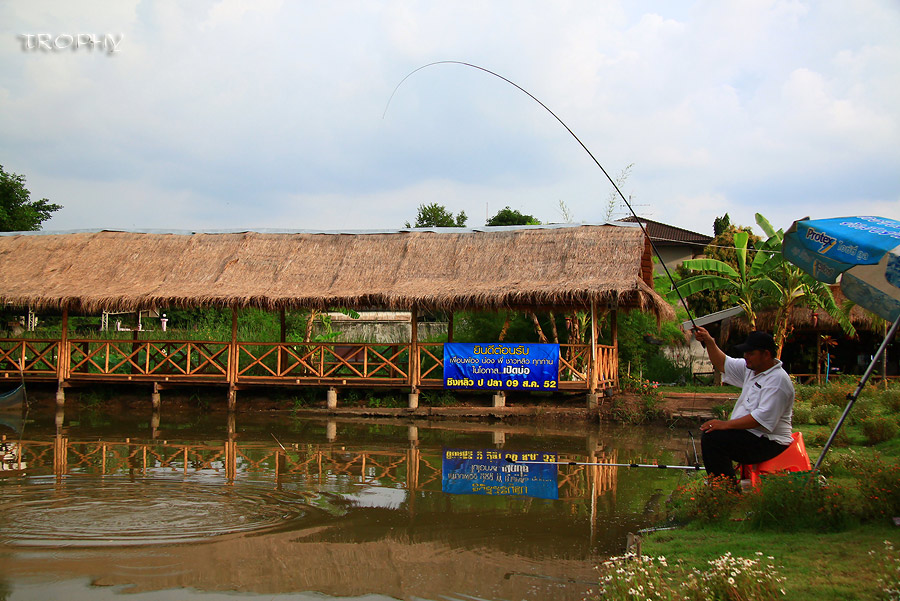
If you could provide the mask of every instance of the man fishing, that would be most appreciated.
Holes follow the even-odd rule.
[[[723,381],[743,389],[728,420],[713,419],[701,424],[701,446],[706,472],[711,476],[726,476],[737,482],[733,461],[743,464],[756,464],[773,458],[787,449],[791,442],[791,422],[794,393],[793,385],[780,360],[775,358],[776,350],[774,339],[768,332],[752,331],[743,343],[735,346],[736,350],[743,353],[743,360],[726,356],[706,329],[698,326],[692,329],[695,338],[705,345],[710,360],[716,369],[723,373]]]

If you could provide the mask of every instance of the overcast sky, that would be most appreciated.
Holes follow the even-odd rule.
[[[507,205],[546,222],[562,222],[561,201],[575,222],[602,222],[609,212],[610,184],[585,151],[551,115],[518,89],[482,71],[454,64],[429,66],[400,83],[412,71],[434,61],[472,62],[518,83],[556,112],[614,177],[633,164],[622,188],[639,215],[707,234],[715,217],[729,212],[733,223],[752,225],[757,211],[785,229],[796,219],[861,214],[900,218],[900,4],[895,0],[749,1],[433,1],[423,2],[277,1],[71,1],[8,0],[0,6],[0,162],[6,170],[25,175],[31,194],[65,206],[44,226],[45,230],[116,228],[219,229],[262,228],[307,229],[397,228],[414,219],[418,205],[437,201],[455,213],[464,209],[474,227]],[[74,46],[89,35],[108,44]],[[614,218],[627,215],[622,204],[612,207]]]

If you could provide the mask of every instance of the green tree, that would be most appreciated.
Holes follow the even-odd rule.
[[[722,234],[727,231],[731,224],[730,221],[730,217],[728,213],[726,213],[721,217],[716,217],[713,224],[714,236],[718,236]]]
[[[773,297],[775,312],[774,330],[773,335],[777,348],[777,358],[780,358],[783,345],[792,332],[791,318],[796,307],[801,306],[824,310],[839,323],[846,334],[855,335],[855,329],[850,321],[849,310],[838,306],[828,285],[816,280],[809,274],[784,259],[781,253],[773,253],[772,258],[767,262],[769,278],[774,286]],[[782,229],[776,231],[765,217],[757,212],[756,217],[757,223],[769,237],[766,244],[770,247],[780,249],[783,242],[784,233]]]
[[[46,199],[35,201],[30,200],[30,193],[25,186],[25,177],[14,173],[7,173],[0,164],[0,231],[36,231],[40,229],[43,222],[50,218],[52,213],[62,208],[63,206],[51,203]]]
[[[512,209],[507,205],[485,223],[488,226],[503,226],[526,225],[541,225],[540,221],[532,215],[527,215]]]
[[[419,205],[415,225],[412,227],[408,221],[404,224],[406,228],[415,227],[465,227],[467,219],[465,212],[461,211],[455,216],[442,205],[435,203]]]

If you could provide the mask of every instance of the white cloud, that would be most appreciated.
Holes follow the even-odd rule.
[[[784,220],[853,209],[900,218],[900,130],[900,39],[900,8],[890,0],[840,1],[560,2],[359,3],[222,1],[187,3],[162,0],[150,3],[16,2],[0,5],[0,145],[6,168],[22,173],[50,199],[66,206],[47,227],[285,227],[400,227],[422,202],[441,202],[453,211],[466,210],[473,225],[483,224],[486,204],[492,213],[507,205],[551,222],[562,199],[583,222],[601,220],[610,185],[573,138],[546,112],[518,90],[484,73],[456,65],[431,66],[408,78],[398,90],[384,119],[381,114],[396,84],[413,69],[436,60],[462,60],[487,67],[527,88],[565,121],[611,174],[634,162],[627,188],[642,212],[683,227],[708,232],[714,217],[728,211],[736,222],[752,224],[755,211]],[[22,52],[16,34],[44,30],[63,33],[82,29],[125,33],[122,50],[114,55]]]

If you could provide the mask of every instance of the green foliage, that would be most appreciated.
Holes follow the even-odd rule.
[[[735,403],[734,399],[723,403],[715,405],[711,408],[717,419],[729,419],[730,416],[734,408]]]
[[[795,265],[785,260],[780,252],[773,252],[766,262],[765,270],[774,289],[770,291],[771,297],[767,304],[773,305],[775,310],[775,325],[773,335],[777,346],[780,350],[784,342],[793,330],[790,320],[795,307],[801,305],[823,310],[838,322],[849,337],[855,335],[855,329],[850,321],[848,308],[839,307],[836,303],[829,287]],[[780,251],[783,243],[784,233],[781,229],[775,230],[764,216],[757,213],[756,218],[757,223],[769,237],[763,247],[766,250]]]
[[[861,518],[866,519],[889,519],[900,514],[900,465],[896,461],[886,462],[880,455],[876,455],[871,459],[864,462],[860,470],[856,473],[858,486],[861,498],[860,503]]]
[[[681,296],[686,298],[705,291],[724,291],[728,303],[739,306],[743,309],[752,329],[755,329],[756,313],[764,305],[767,295],[771,293],[773,285],[768,275],[774,255],[771,251],[770,245],[763,245],[760,251],[753,253],[750,247],[751,234],[747,231],[737,230],[732,233],[734,248],[734,263],[711,258],[685,260],[682,264],[684,268],[697,273],[678,282],[677,289]],[[676,300],[677,294],[670,294],[670,300]]]
[[[769,475],[762,478],[758,489],[748,496],[748,506],[750,513],[748,524],[751,528],[761,530],[794,531],[810,530],[817,531],[839,531],[853,524],[854,520],[851,497],[847,490],[833,483],[828,483],[809,472],[797,472]]]
[[[669,509],[672,516],[679,523],[698,521],[702,523],[719,522],[729,519],[741,501],[741,495],[731,479],[726,477],[694,479],[686,485],[677,487],[673,492],[669,502]]]
[[[737,266],[737,256],[734,237],[737,232],[745,232],[749,240],[749,245],[751,249],[760,241],[759,237],[753,234],[750,227],[728,225],[724,231],[716,236],[704,249],[703,255],[707,258],[723,262],[733,266]],[[724,290],[709,290],[699,291],[686,298],[687,303],[694,315],[702,316],[732,307],[735,303],[729,300],[730,294]],[[691,268],[683,264],[676,269],[677,277],[683,280],[694,275]],[[755,254],[755,250],[749,250],[749,257],[751,261]]]
[[[371,408],[395,408],[404,407],[405,405],[399,395],[393,393],[389,393],[381,398],[374,396],[369,396],[367,403],[367,406]]]
[[[819,430],[812,433],[808,440],[811,447],[812,446],[824,446],[828,439],[831,433],[831,430]],[[832,443],[834,447],[844,447],[850,444],[850,439],[847,428],[841,428],[837,433]]]
[[[631,311],[620,315],[618,333],[620,373],[629,373],[656,381],[675,382],[682,378],[689,376],[689,367],[675,364],[662,353],[662,347],[669,345],[684,344],[684,336],[675,322],[664,323],[661,328],[657,328],[656,318],[650,314],[639,311]]]
[[[860,420],[860,426],[868,444],[873,445],[893,439],[897,434],[900,429],[896,420],[893,416],[871,415]]]
[[[810,423],[812,416],[812,408],[806,403],[795,402],[793,406],[792,423],[794,426],[808,424]]]
[[[725,213],[722,217],[715,217],[713,225],[714,236],[719,236],[727,231],[731,224],[729,214]]]
[[[429,390],[425,390],[420,393],[420,404],[424,406],[438,407],[443,406],[451,406],[457,404],[457,398],[452,391],[444,390]]]
[[[541,223],[538,219],[531,215],[523,214],[517,210],[514,210],[507,206],[485,222],[487,226],[503,226],[526,225],[540,225]]]
[[[537,342],[538,338],[532,320],[528,314],[514,311],[496,313],[480,312],[455,312],[455,326],[454,339],[458,342],[488,342],[497,340],[508,316],[510,324],[503,342]],[[545,333],[549,334],[550,328],[548,315],[538,315],[539,321]],[[561,334],[565,332],[565,325],[562,317],[557,316],[557,327]]]
[[[54,204],[45,199],[34,201],[30,200],[30,192],[25,186],[25,177],[11,172],[6,172],[0,164],[0,231],[36,231],[41,229],[41,224],[50,218],[54,212],[64,208],[60,205]]]
[[[423,227],[465,227],[467,219],[465,212],[461,211],[454,217],[453,213],[447,210],[444,206],[437,203],[419,205],[415,223],[412,227],[409,222],[404,223],[406,228],[414,227],[418,228]]]
[[[812,408],[811,413],[811,418],[814,424],[827,426],[834,424],[842,411],[840,407],[833,405],[820,405]]]
[[[861,397],[856,400],[846,420],[846,423],[852,425],[860,424],[864,420],[875,415],[878,405],[876,399],[871,397]],[[842,406],[841,411],[844,411]]]
[[[882,391],[879,396],[879,401],[886,410],[893,413],[900,413],[900,389],[893,388]]]
[[[835,379],[822,386],[816,387],[811,387],[813,391],[810,396],[810,401],[813,406],[827,405],[842,406],[846,404],[848,395],[853,391],[854,386],[851,382]]]

